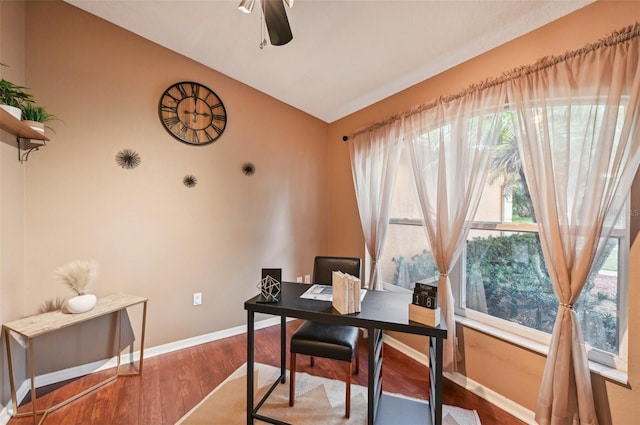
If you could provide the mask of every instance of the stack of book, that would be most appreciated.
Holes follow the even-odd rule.
[[[332,304],[335,309],[342,314],[347,314],[356,313],[361,311],[361,283],[360,279],[348,274],[337,271],[332,271],[332,285],[333,289],[332,300]]]
[[[440,309],[438,305],[437,286],[437,282],[426,282],[416,282],[415,285],[412,304],[409,305],[409,320],[432,326],[437,326],[440,322]]]

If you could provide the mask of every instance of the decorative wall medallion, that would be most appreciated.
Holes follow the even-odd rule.
[[[248,176],[250,176],[254,174],[255,172],[255,167],[253,163],[248,162],[244,164],[243,163],[242,169],[243,173]]]
[[[225,129],[227,121],[226,110],[221,100],[212,90],[205,86],[194,82],[179,82],[167,88],[161,97],[159,105],[159,117],[166,130],[174,137],[184,143],[195,145],[203,145],[211,143],[218,139]]]
[[[197,179],[195,176],[191,175],[186,175],[183,179],[183,183],[186,187],[190,188],[194,187],[197,183]]]
[[[116,163],[124,169],[132,169],[137,167],[141,163],[141,159],[140,155],[136,152],[129,149],[125,149],[121,151],[116,155]]]

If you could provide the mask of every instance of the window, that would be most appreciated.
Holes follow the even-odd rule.
[[[382,257],[379,261],[382,279],[386,287],[393,290],[398,288],[413,289],[415,282],[419,280],[433,278],[439,274],[431,255],[431,250],[420,218],[421,214],[413,178],[408,150],[404,149],[401,155],[390,214],[390,220],[388,228]]]
[[[470,233],[463,262],[463,286],[459,288],[458,313],[473,319],[543,343],[547,343],[555,322],[558,306],[544,262],[536,226],[518,224],[510,226],[505,223],[474,223],[474,229]],[[617,236],[610,238],[603,254],[597,261],[574,309],[579,318],[584,338],[592,354],[591,358],[614,368],[621,354],[620,315],[624,310],[619,309],[625,279],[621,279],[621,250],[626,240],[621,229]],[[497,323],[489,319],[500,319],[507,323]]]
[[[492,169],[470,232],[465,249],[456,271],[451,277],[452,287],[456,301],[456,313],[470,320],[514,336],[514,342],[523,338],[548,345],[557,313],[558,305],[545,265],[531,202],[520,165],[520,159],[508,117],[505,113],[504,128],[501,137],[501,144],[492,161]],[[620,219],[601,256],[596,261],[590,277],[574,309],[579,317],[590,360],[621,370],[626,370],[625,334],[627,313],[626,301],[628,252],[628,214]],[[380,261],[382,278],[388,289],[412,289],[415,281],[436,278],[438,274],[422,224],[420,209],[415,191],[409,157],[405,148],[398,173],[383,257]]]

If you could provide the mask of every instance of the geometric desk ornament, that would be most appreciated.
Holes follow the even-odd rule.
[[[256,301],[262,303],[274,303],[279,301],[281,290],[281,269],[262,269],[262,275],[263,277],[257,286],[259,288],[261,297]]]

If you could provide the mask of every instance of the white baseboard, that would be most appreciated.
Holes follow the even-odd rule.
[[[498,393],[458,373],[452,374],[445,372],[445,377],[521,420],[529,424],[535,425],[534,413],[520,405],[510,400]],[[246,333],[246,324],[232,328],[153,347],[145,349],[144,355],[145,359],[229,337]],[[36,388],[79,377],[91,373],[115,367],[117,363],[117,357],[110,359],[91,363],[51,373],[40,375],[35,378]],[[424,365],[428,367],[428,359],[427,355],[385,334],[383,339],[385,343]],[[16,391],[18,403],[26,396],[30,389],[30,382],[27,378]],[[279,324],[281,319],[276,317],[256,322],[255,326],[256,330]],[[12,407],[10,401],[0,412],[0,425],[7,425]],[[129,356],[129,361],[135,362],[139,360],[139,351],[122,356]]]
[[[246,325],[236,327],[153,347],[145,348],[144,353],[145,359],[206,343],[241,334],[246,333],[247,329]],[[103,370],[113,368],[117,366],[117,356],[113,358],[90,363],[54,372],[36,376],[34,381],[36,388],[42,387]],[[16,390],[16,397],[19,405],[30,391],[31,384],[28,378],[20,384]],[[0,425],[6,425],[11,417],[12,407],[10,400],[0,412]],[[281,318],[276,317],[267,319],[255,323],[256,330],[279,324]],[[140,357],[139,350],[128,354],[123,354],[122,359],[128,358],[128,362],[137,362]]]
[[[459,373],[451,373],[445,372],[444,377],[480,397],[519,419],[528,424],[535,425],[534,412],[473,380]],[[385,343],[420,363],[428,367],[428,356],[424,353],[417,350],[409,346],[386,334],[384,334],[384,343]]]
[[[9,421],[11,418],[8,413],[7,408],[5,408],[1,411],[0,412],[0,424],[6,425]]]

